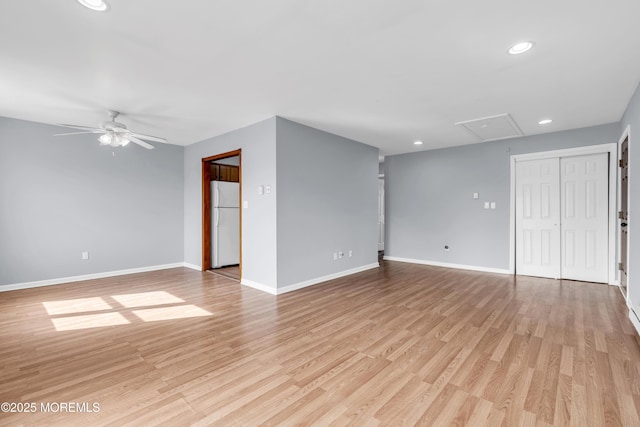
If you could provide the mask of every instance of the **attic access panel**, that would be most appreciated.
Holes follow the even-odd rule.
[[[461,127],[471,134],[478,138],[483,142],[510,138],[523,136],[524,135],[518,126],[509,114],[502,114],[494,116],[476,119],[455,123],[455,125]]]

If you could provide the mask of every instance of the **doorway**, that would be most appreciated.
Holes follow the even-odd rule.
[[[628,127],[623,136],[620,146],[620,159],[619,163],[620,173],[620,209],[618,213],[618,218],[620,222],[620,229],[619,266],[618,264],[620,286],[624,297],[627,299],[628,265],[628,229],[629,217],[628,213],[629,163],[629,129]]]
[[[242,191],[241,149],[201,159],[202,160],[202,271],[213,270],[225,276],[240,280],[242,272],[242,212],[240,208],[240,203]]]
[[[521,161],[516,164],[516,272],[523,275],[597,282],[607,282],[608,278],[608,217],[608,153],[601,153],[592,155]]]
[[[511,156],[511,219],[510,270],[516,274],[563,279],[609,283],[615,283],[615,221],[617,144],[605,144],[578,148]]]
[[[384,175],[379,176],[378,183],[378,248],[379,256],[382,256],[384,252],[385,232],[385,204],[384,181]]]

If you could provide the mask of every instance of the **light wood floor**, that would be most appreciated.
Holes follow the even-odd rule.
[[[602,285],[467,272],[383,261],[384,267],[276,297],[245,287],[226,277],[181,268],[0,294],[0,402],[74,402],[99,403],[100,413],[73,413],[0,414],[0,425],[282,425],[375,425],[482,426],[615,425],[640,426],[640,348],[617,288]]]
[[[209,273],[221,275],[238,281],[241,279],[240,274],[240,270],[238,265],[230,266],[208,270]]]

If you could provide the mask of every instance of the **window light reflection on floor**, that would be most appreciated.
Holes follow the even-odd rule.
[[[156,291],[154,292],[148,292],[132,294],[116,295],[112,295],[111,297],[123,306],[129,308],[150,306],[168,304],[184,303],[184,300],[164,291]]]
[[[145,322],[178,319],[207,316],[210,316],[212,313],[197,306],[193,305],[178,305],[180,306],[164,307],[132,311],[135,315]]]
[[[192,304],[188,304],[182,299],[164,291],[154,291],[141,293],[114,295],[107,297],[95,297],[55,301],[48,301],[42,303],[50,316],[53,324],[57,331],[65,331],[121,325],[129,324],[137,318],[144,322],[193,318],[213,315],[212,313]],[[136,310],[129,310],[132,308],[139,308]]]
[[[111,305],[110,305],[100,297],[93,297],[89,298],[85,298],[69,300],[52,301],[42,302],[49,315],[69,314],[112,309]]]
[[[66,317],[53,318],[52,321],[57,331],[64,331],[84,329],[120,325],[129,324],[130,322],[121,314],[117,312],[113,312],[109,313],[103,313],[87,315]]]

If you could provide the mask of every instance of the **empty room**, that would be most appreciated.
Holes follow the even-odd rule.
[[[606,2],[420,1],[298,1],[4,0],[0,8],[0,426],[306,426],[640,426],[640,227],[633,222],[640,213],[640,177],[640,46],[640,2],[620,0]]]

